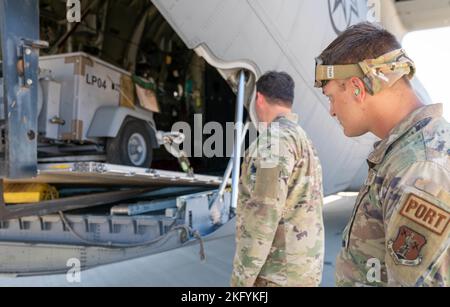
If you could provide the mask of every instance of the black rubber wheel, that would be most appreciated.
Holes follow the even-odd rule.
[[[150,168],[153,158],[153,152],[152,139],[154,136],[154,132],[144,121],[133,119],[126,119],[123,124],[116,138],[109,138],[107,141],[106,148],[107,162],[113,164],[131,166],[135,167]]]

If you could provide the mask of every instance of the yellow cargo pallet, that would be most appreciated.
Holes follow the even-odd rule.
[[[47,184],[42,184],[35,183],[31,184],[4,184],[4,200],[6,204],[16,204],[37,203],[39,202],[57,199],[59,198],[59,194],[56,188]]]

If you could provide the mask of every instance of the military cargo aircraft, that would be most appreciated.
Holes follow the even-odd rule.
[[[68,259],[80,259],[82,269],[128,260],[195,243],[199,237],[211,239],[232,234],[233,210],[227,193],[220,224],[210,224],[211,200],[220,180],[211,176],[226,170],[228,158],[194,159],[197,167],[205,176],[195,178],[172,172],[108,164],[102,157],[105,144],[92,141],[92,137],[59,140],[57,131],[52,144],[62,148],[91,148],[88,157],[82,160],[72,152],[70,158],[58,161],[52,156],[33,153],[26,143],[36,138],[31,129],[14,139],[14,133],[30,123],[22,119],[37,113],[39,90],[33,86],[39,78],[37,71],[28,71],[28,66],[7,65],[6,59],[21,54],[20,59],[45,71],[55,70],[54,65],[45,66],[49,59],[62,59],[82,76],[78,81],[101,89],[115,90],[115,82],[103,76],[82,72],[92,59],[123,73],[143,78],[158,98],[160,110],[154,114],[154,125],[167,131],[178,121],[191,121],[195,114],[202,114],[204,122],[215,121],[223,124],[234,121],[236,93],[239,87],[239,71],[246,71],[244,103],[251,119],[256,80],[266,70],[283,70],[292,75],[297,83],[294,110],[300,117],[300,123],[310,136],[322,161],[325,195],[360,189],[367,172],[366,158],[376,140],[371,134],[353,140],[345,137],[339,123],[329,116],[329,103],[314,86],[314,59],[335,37],[349,26],[362,21],[378,22],[401,38],[410,31],[450,25],[450,6],[447,0],[245,0],[97,0],[80,2],[79,21],[69,22],[67,2],[58,0],[22,1],[3,0],[0,4],[3,70],[1,95],[4,108],[1,127],[6,131],[2,158],[20,163],[19,155],[37,163],[35,168],[25,167],[11,174],[37,173],[28,183],[62,184],[60,194],[75,184],[105,192],[102,184],[140,186],[140,190],[106,192],[111,193],[101,207],[79,208],[73,204],[95,200],[80,194],[65,202],[72,211],[47,214],[56,204],[51,204],[30,216],[20,216],[5,220],[0,223],[0,273],[20,276],[65,273]],[[78,122],[66,124],[65,112],[47,118],[73,136],[83,130]],[[22,104],[25,113],[14,112],[15,105],[8,94],[13,92]],[[23,182],[24,178],[9,178],[6,163],[1,176],[11,184]],[[418,80],[413,81],[423,101],[430,103],[428,96]],[[54,81],[54,88],[64,85],[65,79],[43,76],[41,80]],[[143,190],[143,186],[159,186],[159,189]],[[19,78],[7,77],[11,69]],[[8,150],[15,148],[16,152],[8,157]],[[136,142],[145,140],[134,133]],[[193,150],[203,144],[193,143]],[[77,109],[80,114],[88,111]]]

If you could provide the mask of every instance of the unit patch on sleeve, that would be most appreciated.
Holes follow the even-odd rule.
[[[405,226],[401,226],[399,230],[397,237],[394,241],[389,241],[388,248],[395,263],[407,266],[416,266],[420,265],[422,261],[422,257],[420,253],[422,249],[427,243],[426,238],[422,235]]]
[[[450,213],[423,199],[413,194],[411,194],[401,209],[400,214],[410,220],[418,224],[432,232],[438,235],[442,235],[445,231],[448,226],[450,219]]]

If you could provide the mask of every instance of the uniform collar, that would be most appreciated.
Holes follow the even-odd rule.
[[[387,138],[375,144],[375,149],[370,155],[368,159],[369,163],[372,163],[376,165],[381,163],[384,159],[384,158],[392,144],[393,144],[402,137],[409,131],[414,127],[424,120],[428,118],[433,118],[442,117],[443,111],[443,104],[433,104],[435,105],[430,105],[419,108],[409,115],[399,124],[392,130]]]
[[[288,113],[282,114],[276,117],[274,121],[275,122],[281,121],[279,120],[283,118],[284,118],[288,120],[297,124],[299,120],[299,119],[298,115],[292,112],[290,112]]]

